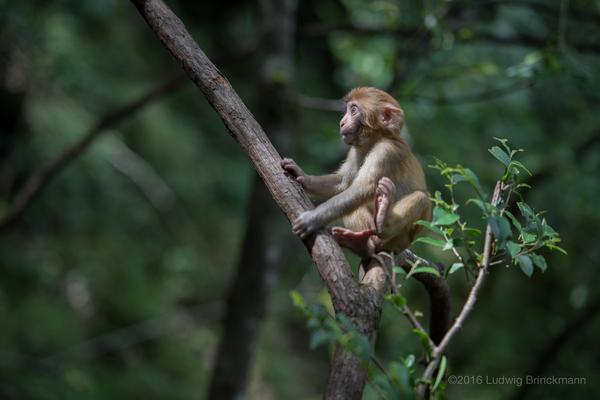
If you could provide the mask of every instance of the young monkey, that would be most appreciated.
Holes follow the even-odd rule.
[[[431,206],[422,167],[400,135],[404,119],[402,110],[396,100],[384,91],[370,87],[360,87],[352,90],[345,96],[346,111],[339,124],[342,141],[351,147],[345,160],[337,171],[329,175],[317,176],[307,175],[291,158],[282,159],[281,166],[291,175],[314,197],[328,199],[313,210],[302,212],[293,223],[293,231],[303,239],[337,219],[342,218],[345,228],[334,227],[331,234],[341,246],[349,249],[364,259],[369,259],[379,251],[398,252],[408,248],[422,226],[413,224],[420,219],[431,219]]]

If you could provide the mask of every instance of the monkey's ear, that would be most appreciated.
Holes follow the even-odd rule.
[[[391,104],[387,103],[387,104],[382,105],[380,118],[383,125],[389,129],[394,129],[402,126],[403,119],[404,115],[403,110]]]

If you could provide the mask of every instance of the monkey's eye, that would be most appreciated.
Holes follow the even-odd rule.
[[[350,111],[353,115],[354,114],[358,111],[358,109],[357,105],[352,105],[350,109]]]

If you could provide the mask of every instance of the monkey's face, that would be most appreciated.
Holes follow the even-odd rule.
[[[349,101],[346,105],[346,111],[340,122],[340,133],[345,144],[350,145],[355,145],[359,143],[359,138],[363,123],[363,113],[358,104],[353,101]]]

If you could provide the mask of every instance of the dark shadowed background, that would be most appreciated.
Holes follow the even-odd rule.
[[[128,1],[110,0],[0,1],[0,397],[10,399],[223,399],[245,393],[247,399],[320,399],[326,381],[330,351],[325,347],[309,350],[309,333],[303,315],[293,306],[288,293],[297,289],[310,301],[330,304],[328,296],[303,247],[252,171],[249,163],[199,91],[186,78]],[[349,0],[263,1],[167,1],[207,54],[231,82],[283,155],[292,156],[310,173],[323,173],[337,166],[345,150],[338,136],[339,100],[352,86],[377,86],[390,92],[405,109],[407,138],[424,166],[437,158],[475,170],[489,191],[500,170],[487,151],[497,137],[508,138],[513,147],[526,149],[520,159],[531,169],[526,202],[547,212],[546,218],[561,234],[568,256],[547,252],[548,270],[528,278],[516,267],[493,269],[473,313],[449,350],[449,374],[482,377],[486,382],[447,386],[448,398],[508,399],[593,398],[599,389],[597,338],[600,333],[600,206],[600,1],[575,0],[473,1]],[[385,363],[419,350],[419,342],[402,316],[385,308],[375,353]],[[586,384],[521,386],[498,379],[529,376],[585,378]],[[462,274],[449,277],[455,313],[462,305],[469,288]],[[410,282],[402,291],[417,310],[427,313],[427,299],[421,286]],[[414,252],[440,262],[450,262],[449,255],[420,244]],[[444,183],[436,171],[426,168],[430,190],[443,190]],[[461,210],[482,226],[475,206]],[[377,394],[367,386],[365,399],[377,399]]]

